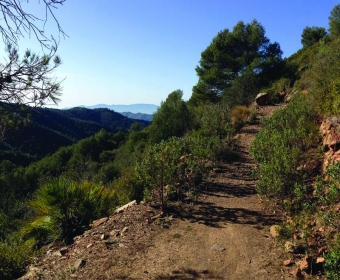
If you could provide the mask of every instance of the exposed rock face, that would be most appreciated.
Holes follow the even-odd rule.
[[[260,93],[256,96],[255,100],[258,105],[261,106],[267,105],[272,103],[271,96],[267,93]]]
[[[312,257],[308,256],[306,256],[306,257],[302,259],[299,265],[300,270],[303,271],[309,271],[311,267],[313,259]]]
[[[125,211],[123,210],[125,210],[129,207],[137,204],[136,200],[134,200],[122,206],[116,210],[115,211],[114,213],[121,213]]]
[[[333,117],[329,117],[325,118],[320,127],[320,132],[322,133],[323,139],[323,146],[324,144],[326,150],[325,157],[323,165],[323,170],[325,171],[327,167],[336,161],[340,161],[340,117],[332,116]]]

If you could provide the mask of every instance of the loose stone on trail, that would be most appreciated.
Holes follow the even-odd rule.
[[[226,250],[226,248],[217,244],[214,244],[211,248],[215,250],[221,251],[222,252]]]

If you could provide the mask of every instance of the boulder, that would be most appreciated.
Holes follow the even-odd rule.
[[[78,270],[83,267],[86,263],[87,262],[83,259],[77,259],[74,264],[74,269],[77,270]]]
[[[335,162],[340,160],[340,117],[332,116],[324,119],[320,127],[320,131],[322,135],[323,139],[322,141],[326,151],[323,166],[323,170],[325,171],[329,165],[330,165]]]
[[[128,203],[123,206],[122,206],[114,211],[114,213],[120,213],[125,211],[123,210],[125,210],[129,207],[137,204],[136,200],[134,200]]]
[[[267,105],[272,103],[271,96],[267,93],[260,93],[256,96],[255,100],[258,105],[261,106]]]
[[[307,256],[305,257],[301,260],[301,261],[299,265],[300,270],[303,271],[309,271],[311,267],[312,263],[313,260],[311,256]]]

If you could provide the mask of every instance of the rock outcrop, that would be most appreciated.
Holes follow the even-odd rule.
[[[325,171],[328,166],[335,162],[340,160],[340,117],[334,116],[330,117],[325,118],[320,127],[320,131],[323,137],[323,144],[325,147],[325,152],[326,150],[323,166],[323,170]]]
[[[257,104],[257,105],[262,106],[272,104],[271,96],[267,93],[260,93],[256,96],[255,100]]]

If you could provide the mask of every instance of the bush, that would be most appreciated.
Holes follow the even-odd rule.
[[[163,102],[161,104],[157,111],[154,113],[152,123],[150,127],[150,139],[152,143],[158,143],[162,141],[162,140],[166,140],[173,136],[179,137],[183,136],[185,132],[189,129],[191,120],[190,116],[189,111],[186,104],[182,99],[183,93],[181,90],[176,90],[168,95],[167,99]]]
[[[206,164],[208,159],[215,158],[222,150],[223,146],[219,137],[206,137],[198,132],[191,133],[180,139],[174,137],[155,145],[149,146],[137,162],[135,170],[139,187],[143,186],[145,198],[157,201],[163,209],[166,207],[168,199],[172,197],[183,198],[184,193],[188,196],[195,197],[197,193],[199,184],[207,173],[209,169]]]
[[[326,254],[323,256],[325,257],[325,261],[324,268],[326,273],[327,279],[332,280],[339,280],[340,278],[340,247],[338,243],[337,245],[330,249],[330,251]]]
[[[113,191],[103,186],[85,181],[78,183],[69,180],[63,177],[60,177],[44,185],[35,192],[35,198],[29,202],[36,214],[36,218],[30,223],[23,228],[23,232],[26,237],[33,237],[40,243],[52,242],[56,239],[62,239],[68,242],[93,220],[109,214],[110,210],[117,205]]]
[[[34,256],[33,242],[31,241],[25,242],[25,243],[18,239],[17,241],[9,243],[0,243],[0,279],[4,280],[8,280],[17,279],[25,273],[26,267],[31,261]]]
[[[230,122],[230,110],[228,106],[221,104],[205,104],[193,108],[194,122],[196,129],[200,131],[203,136],[212,137],[216,136],[222,139],[229,136],[229,134],[232,134],[233,132],[227,130],[226,127]]]
[[[318,199],[320,204],[327,205],[331,205],[337,203],[339,200],[340,191],[339,187],[340,179],[340,162],[338,161],[333,164],[327,168],[326,173],[327,177],[324,181],[319,177],[316,182],[315,187],[315,195]]]
[[[231,114],[230,119],[233,126],[233,127],[237,129],[242,127],[247,121],[251,113],[251,111],[248,107],[239,105],[237,106],[236,106],[231,110]]]
[[[304,84],[306,88],[309,92],[309,96],[313,103],[319,114],[323,115],[332,114],[337,114],[340,112],[339,108],[340,100],[339,96],[340,82],[338,75],[340,71],[340,65],[338,57],[340,56],[340,38],[337,39],[328,44],[322,43],[319,44],[318,52],[312,56],[309,68],[303,75],[299,83]]]
[[[165,187],[168,186],[174,186],[176,182],[176,172],[182,168],[182,165],[180,159],[183,149],[183,142],[179,139],[174,137],[167,140],[148,147],[140,160],[136,165],[136,170],[137,176],[142,185],[144,185],[144,189],[146,194],[153,196],[155,190],[157,194],[157,200],[162,208],[162,209],[166,206]]]
[[[123,170],[122,171],[120,177],[114,181],[111,185],[114,192],[117,198],[117,202],[119,205],[123,205],[133,200],[141,201],[143,199],[144,193],[144,187],[138,180],[134,167],[130,167],[132,168],[127,168]]]
[[[259,193],[263,195],[274,199],[283,206],[288,206],[289,210],[294,199],[296,199],[299,192],[295,192],[295,187],[301,185],[305,175],[305,168],[308,161],[307,151],[312,147],[313,141],[318,136],[317,129],[313,122],[315,116],[312,111],[311,106],[306,103],[303,95],[297,95],[292,98],[291,102],[285,109],[277,110],[272,116],[263,123],[263,130],[257,135],[250,148],[250,153],[257,163],[257,167],[254,174],[258,181],[256,186]]]
[[[6,214],[0,209],[0,240],[3,240],[10,231],[10,221]]]

